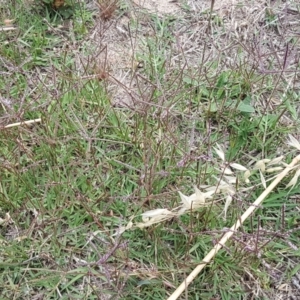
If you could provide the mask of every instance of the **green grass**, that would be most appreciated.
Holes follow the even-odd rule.
[[[231,226],[264,189],[258,171],[252,175],[250,184],[244,183],[242,172],[236,172],[235,192],[225,220],[222,216],[226,195],[215,196],[212,205],[143,229],[129,229],[120,236],[113,234],[135,216],[134,222],[141,221],[140,213],[159,208],[173,209],[181,203],[177,191],[190,195],[193,191],[193,185],[218,185],[223,173],[224,164],[214,150],[218,143],[225,151],[227,161],[239,163],[251,169],[256,161],[265,158],[273,159],[284,153],[286,162],[290,162],[295,153],[286,143],[288,134],[295,134],[298,126],[299,94],[297,90],[287,89],[288,85],[280,73],[262,73],[246,47],[233,46],[228,50],[239,54],[230,64],[226,64],[226,51],[220,55],[208,50],[211,42],[209,35],[203,37],[203,43],[197,49],[205,54],[198,59],[199,64],[184,63],[189,58],[176,49],[176,22],[170,17],[148,16],[149,26],[154,34],[142,37],[133,57],[144,65],[133,76],[136,83],[138,99],[134,107],[120,107],[114,103],[108,80],[93,78],[97,59],[96,50],[103,49],[103,45],[92,44],[88,37],[98,19],[95,12],[78,3],[67,10],[70,14],[24,5],[23,0],[1,5],[0,20],[13,19],[18,31],[0,31],[0,66],[1,126],[41,117],[42,123],[0,129],[0,268],[0,299],[137,299],[166,299],[212,248],[226,229]],[[191,284],[181,299],[244,299],[251,296],[255,299],[276,299],[270,296],[278,284],[288,283],[299,270],[299,249],[293,246],[299,242],[299,216],[299,184],[287,190],[288,177],[265,201],[257,211]],[[220,46],[223,26],[212,19],[214,47]],[[140,30],[139,18],[130,22],[132,32]],[[279,96],[283,101],[278,105],[273,105],[271,99]],[[186,20],[180,17],[177,25],[185,25]],[[71,19],[74,27],[63,28]],[[275,174],[264,174],[268,180]],[[119,10],[116,19],[125,12]],[[121,3],[125,10],[131,7]]]

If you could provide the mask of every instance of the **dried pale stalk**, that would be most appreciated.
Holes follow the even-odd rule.
[[[5,31],[16,30],[17,28],[13,26],[3,26],[5,27],[0,27],[0,32],[3,31]]]
[[[299,155],[293,159],[293,160],[275,179],[256,200],[244,213],[230,229],[225,233],[221,239],[209,253],[205,257],[202,261],[190,274],[167,300],[173,300],[177,299],[188,286],[196,277],[201,271],[214,257],[217,253],[225,244],[228,240],[236,231],[243,223],[256,209],[263,201],[267,196],[277,185],[293,168],[296,164],[300,162],[300,155]]]
[[[20,122],[15,123],[4,126],[4,128],[9,128],[17,126],[25,125],[29,125],[35,123],[40,123],[41,121],[40,117],[39,119],[30,120],[26,121]]]

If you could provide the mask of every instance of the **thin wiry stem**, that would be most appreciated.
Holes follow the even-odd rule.
[[[196,277],[202,270],[215,256],[218,252],[225,244],[243,223],[256,209],[263,201],[267,196],[279,183],[293,168],[296,164],[300,162],[300,155],[299,155],[293,159],[293,160],[275,179],[256,200],[244,213],[230,229],[230,230],[225,233],[221,239],[205,257],[202,261],[190,274],[167,300],[173,300],[177,299],[188,286]]]

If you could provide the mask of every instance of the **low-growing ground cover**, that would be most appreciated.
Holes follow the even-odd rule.
[[[278,174],[297,154],[296,148],[291,146],[291,135],[299,142],[299,34],[300,30],[299,5],[293,2],[230,1],[219,3],[191,1],[153,3],[133,1],[16,1],[0,1],[0,105],[0,269],[0,299],[166,299],[213,247]],[[295,299],[300,296],[299,263],[299,186],[296,167],[273,191],[180,297],[184,299]],[[194,185],[198,188],[195,198],[183,197],[194,193]],[[204,203],[194,206],[199,199]]]

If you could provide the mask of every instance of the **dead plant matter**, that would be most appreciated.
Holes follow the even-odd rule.
[[[118,7],[118,0],[98,0],[98,4],[100,8],[100,16],[102,20],[106,21],[112,18],[115,12]]]

